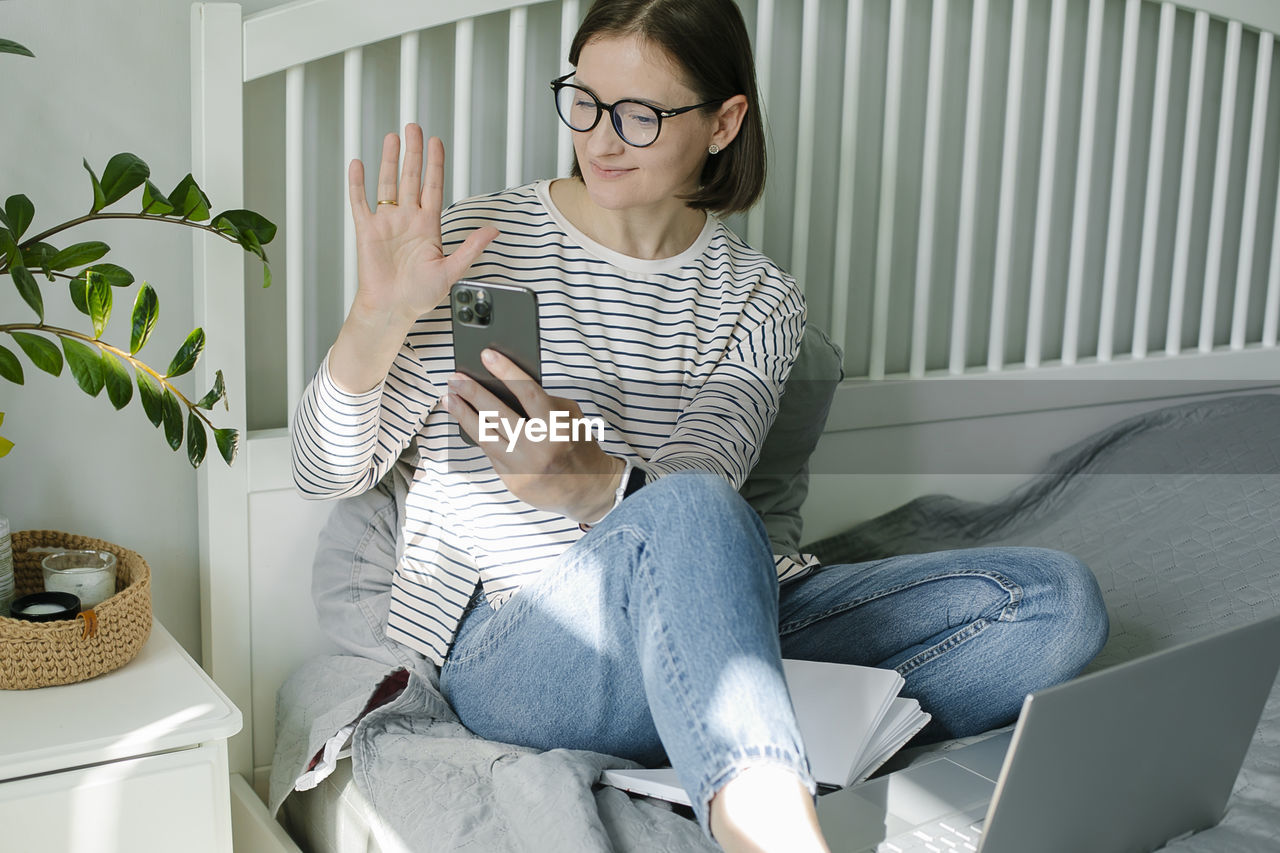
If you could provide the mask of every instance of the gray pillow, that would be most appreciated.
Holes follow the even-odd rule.
[[[776,554],[798,554],[802,525],[800,509],[807,495],[809,479],[808,460],[823,432],[835,389],[844,376],[842,352],[818,326],[807,323],[798,355],[781,395],[778,413],[764,440],[759,459],[739,491],[763,520]]]

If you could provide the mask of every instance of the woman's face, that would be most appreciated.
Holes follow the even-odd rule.
[[[610,116],[602,111],[598,124],[589,132],[572,132],[575,154],[590,198],[600,207],[617,211],[661,204],[696,189],[717,122],[699,109],[670,118],[662,118],[660,134],[654,144],[641,148],[625,144],[614,129]],[[701,100],[683,81],[675,64],[660,50],[636,36],[594,38],[581,49],[573,82],[593,92],[602,103],[612,103],[620,99],[638,99],[667,110],[694,104]]]

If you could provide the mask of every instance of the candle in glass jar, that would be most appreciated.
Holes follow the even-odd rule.
[[[116,569],[116,556],[110,552],[95,550],[68,550],[47,556],[42,561],[46,591],[68,592],[79,598],[83,609],[92,608],[113,595],[115,591]]]

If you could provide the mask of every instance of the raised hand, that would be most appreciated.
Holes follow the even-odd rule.
[[[406,148],[403,173],[397,178],[400,139],[395,133],[385,136],[377,184],[376,209],[371,209],[366,201],[363,164],[358,158],[349,165],[349,194],[357,241],[359,280],[356,302],[362,310],[400,315],[411,322],[440,305],[453,282],[458,281],[498,232],[492,228],[480,228],[450,255],[443,253],[441,231],[444,170],[444,151],[442,142],[434,136],[427,143],[425,184],[423,180],[423,136],[421,126],[411,123],[405,127]]]
[[[432,137],[427,144],[424,183],[423,179],[423,134],[419,125],[411,123],[405,127],[406,148],[403,173],[397,176],[400,139],[395,133],[385,137],[379,171],[375,209],[371,209],[365,195],[363,162],[353,159],[348,170],[350,204],[355,227],[358,259],[358,289],[347,318],[329,355],[329,369],[337,385],[353,393],[368,390],[382,381],[412,324],[444,301],[452,284],[461,278],[499,231],[489,226],[476,230],[448,256],[443,251],[441,229],[445,153],[440,139]]]

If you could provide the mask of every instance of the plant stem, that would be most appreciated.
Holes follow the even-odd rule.
[[[16,331],[32,331],[73,338],[110,352],[126,361],[134,367],[135,371],[140,369],[151,375],[165,388],[175,394],[188,409],[196,414],[210,429],[214,429],[214,425],[208,417],[163,376],[133,355],[103,341],[72,330],[40,324],[0,324],[0,332],[9,333]]]
[[[143,219],[153,221],[163,221],[208,231],[233,243],[237,242],[235,238],[212,226],[197,222],[184,218],[173,218],[166,215],[134,213],[91,213],[57,225],[19,244],[19,249],[25,251],[35,244],[60,232],[89,221],[107,219]],[[0,273],[6,272],[9,266],[0,267]]]

